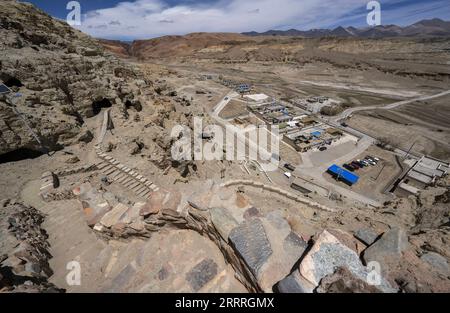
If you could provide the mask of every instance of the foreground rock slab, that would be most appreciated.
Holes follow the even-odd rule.
[[[268,259],[272,253],[271,247],[266,235],[264,227],[259,219],[252,219],[254,220],[247,221],[232,230],[229,236],[230,241],[240,255],[249,267],[252,273],[257,277],[260,269]]]
[[[402,252],[404,252],[408,247],[408,238],[405,231],[399,228],[392,228],[392,229],[383,234],[381,238],[364,251],[363,258],[367,265],[370,261],[375,261],[379,263],[383,272],[386,273],[387,269],[391,268],[395,268],[402,256]]]
[[[313,246],[306,256],[305,256],[300,265],[300,274],[313,285],[318,286],[323,278],[334,273],[340,268],[345,268],[356,279],[367,282],[370,272],[361,262],[356,252],[344,245],[335,237],[325,230],[318,236],[318,237]],[[380,292],[396,292],[387,281],[380,277],[380,283],[377,287]]]

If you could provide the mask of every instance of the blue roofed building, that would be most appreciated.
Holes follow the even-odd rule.
[[[338,180],[340,180],[351,186],[358,182],[359,178],[360,177],[356,175],[334,164],[335,165],[330,166],[327,171],[329,173]]]
[[[315,132],[311,132],[310,135],[314,137],[318,138],[323,134],[319,131],[313,131]]]

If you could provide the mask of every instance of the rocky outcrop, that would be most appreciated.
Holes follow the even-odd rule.
[[[370,277],[370,271],[361,262],[358,254],[350,248],[341,242],[334,236],[325,230],[319,235],[311,249],[305,257],[300,265],[300,274],[314,286],[318,286],[324,278],[335,273],[338,268],[345,268],[349,277],[355,281],[361,281],[367,283]],[[396,291],[381,275],[376,283],[377,288],[372,288],[378,292],[389,292],[391,293]]]
[[[132,205],[118,204],[112,208],[106,203],[100,207],[109,207],[106,211],[101,211],[97,198],[103,203],[103,198],[96,190],[85,191],[80,199],[83,205],[88,222],[98,234],[106,239],[111,238],[149,237],[165,228],[187,229],[198,232],[213,241],[222,252],[226,261],[232,265],[239,280],[250,292],[314,292],[319,286],[324,290],[332,288],[341,277],[335,277],[339,268],[346,270],[343,290],[386,292],[396,291],[383,277],[379,286],[368,285],[367,280],[370,270],[359,260],[362,249],[350,234],[336,230],[331,231],[336,237],[326,230],[314,240],[314,244],[308,243],[294,232],[278,210],[263,214],[248,203],[243,207],[237,193],[228,187],[220,186],[210,182],[204,185],[204,191],[182,196],[177,191],[160,189],[151,193],[148,201]],[[209,274],[214,272],[214,266],[206,262],[197,267],[206,269],[202,275],[195,270],[188,280],[192,279],[192,289],[198,288],[197,283],[207,279]],[[93,225],[92,212],[86,211],[86,207],[95,208],[97,222]],[[329,279],[327,285],[320,283],[325,278]],[[89,198],[84,195],[99,194]]]
[[[104,197],[95,190],[88,190],[86,184],[75,190],[83,206],[87,221],[99,235],[106,239],[111,238],[149,237],[165,228],[186,229],[198,232],[213,241],[222,252],[226,261],[232,265],[239,280],[246,286],[249,291],[258,292],[271,292],[273,285],[288,275],[306,247],[306,243],[292,231],[289,225],[282,217],[275,214],[250,218],[245,212],[238,214],[234,213],[241,205],[238,201],[236,193],[214,184],[205,184],[205,193],[202,193],[201,204],[195,195],[185,196],[174,190],[166,190],[160,189],[151,193],[148,201],[129,205],[119,203],[113,207],[103,202]],[[207,280],[208,272],[214,273],[214,266],[206,262],[198,266],[206,269],[204,273],[193,273],[187,280],[194,281],[192,287],[196,291],[201,281]],[[219,202],[225,206],[215,206]],[[94,209],[86,210],[86,206]],[[93,214],[96,218],[94,226]],[[248,220],[243,220],[246,215]],[[200,275],[206,275],[203,279]]]
[[[364,251],[364,259],[366,263],[373,261],[378,262],[384,270],[397,266],[400,261],[402,257],[402,253],[408,248],[408,238],[406,234],[405,230],[398,228],[394,228],[383,234],[381,238]]]
[[[62,292],[63,290],[48,282],[48,278],[53,274],[48,262],[51,257],[49,250],[49,245],[46,232],[42,229],[41,225],[44,220],[44,216],[35,209],[10,200],[6,200],[0,210],[0,236],[2,239],[0,243],[1,252],[0,259],[0,292]]]
[[[54,19],[30,4],[21,2],[1,0],[0,27],[0,36],[2,40],[0,44],[0,80],[22,96],[8,100],[6,96],[0,97],[0,155],[17,149],[24,148],[41,151],[42,147],[36,141],[24,124],[24,119],[11,109],[13,105],[28,122],[31,128],[49,150],[55,150],[63,146],[76,143],[85,120],[99,113],[102,108],[114,106],[125,107],[125,102],[135,103],[141,95],[140,89],[151,84],[137,78],[135,69],[131,68],[104,51],[103,47],[94,39],[76,30],[61,20]],[[85,142],[92,140],[92,134],[86,132],[78,139]],[[146,99],[140,99],[140,103],[144,104]]]

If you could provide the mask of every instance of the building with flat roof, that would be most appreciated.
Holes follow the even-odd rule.
[[[326,132],[331,135],[335,136],[339,136],[343,135],[343,132],[340,130],[336,128],[330,127],[326,129]]]
[[[329,173],[338,180],[340,180],[351,186],[358,182],[359,178],[360,177],[356,175],[334,164],[335,165],[330,166],[327,171]]]
[[[306,117],[302,119],[301,118],[301,122],[305,125],[312,125],[318,122],[316,120],[314,117],[308,116]]]
[[[289,115],[283,115],[281,116],[280,116],[273,118],[273,123],[276,124],[286,123],[292,121],[293,117]]]
[[[408,171],[403,180],[399,183],[398,187],[403,191],[407,192],[407,194],[416,194],[420,191],[426,188],[426,187],[435,183],[437,179],[441,178],[448,174],[450,166],[450,164],[433,158],[424,156]]]

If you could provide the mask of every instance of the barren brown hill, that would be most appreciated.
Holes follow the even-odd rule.
[[[450,79],[450,68],[447,62],[450,45],[450,39],[440,38],[431,39],[417,38],[371,39],[365,38],[341,38],[333,37],[309,38],[278,36],[259,36],[255,37],[228,33],[195,33],[184,36],[167,36],[154,39],[136,41],[131,44],[129,50],[130,55],[142,61],[159,59],[207,60],[222,63],[274,62],[291,63],[301,65],[318,62],[328,64],[338,68],[352,68],[358,70],[375,69],[385,73],[404,76],[416,76],[425,77],[440,81]],[[120,56],[117,51],[122,49],[122,43],[102,41],[105,48]]]
[[[100,44],[102,45],[108,50],[112,52],[119,57],[123,58],[127,58],[130,57],[130,51],[129,53],[130,44],[128,43],[116,40],[109,40],[99,39]]]
[[[136,41],[131,45],[130,52],[132,55],[141,59],[168,57],[189,56],[197,53],[203,50],[211,49],[212,51],[226,47],[230,47],[244,43],[252,39],[246,36],[230,33],[193,33],[185,36],[166,36],[149,40],[140,40]]]

